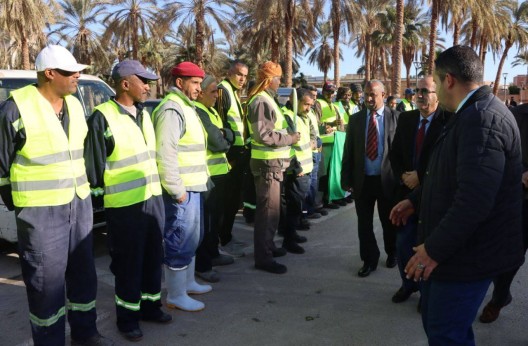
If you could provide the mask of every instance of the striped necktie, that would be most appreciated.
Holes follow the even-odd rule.
[[[378,155],[378,136],[376,120],[376,112],[372,111],[370,116],[367,135],[367,139],[366,154],[368,158],[372,161],[376,159]]]

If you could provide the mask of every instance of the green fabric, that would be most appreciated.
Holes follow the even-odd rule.
[[[345,191],[341,187],[341,174],[342,160],[343,154],[346,135],[346,132],[334,131],[335,136],[331,159],[330,160],[328,173],[329,171],[328,183],[329,201],[343,199],[345,196]]]

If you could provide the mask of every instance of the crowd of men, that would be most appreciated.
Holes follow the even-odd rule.
[[[16,211],[20,257],[28,299],[34,345],[65,345],[65,316],[71,326],[72,345],[114,345],[97,331],[95,304],[97,282],[92,252],[92,200],[105,208],[112,273],[115,277],[116,325],[129,342],[143,339],[140,321],[169,324],[173,317],[161,309],[161,283],[163,271],[167,289],[166,308],[187,311],[204,310],[204,303],[189,296],[209,293],[213,286],[196,282],[195,275],[207,282],[218,282],[221,276],[212,267],[234,263],[234,258],[243,256],[246,245],[232,235],[234,220],[243,200],[254,209],[254,262],[257,269],[276,274],[286,274],[288,268],[274,259],[289,254],[303,254],[307,238],[296,232],[329,212],[355,200],[361,262],[358,277],[367,277],[377,270],[380,253],[373,227],[375,205],[382,225],[387,268],[399,267],[402,284],[391,300],[401,304],[418,291],[424,329],[431,345],[474,345],[471,325],[490,283],[494,282],[494,294],[479,320],[492,323],[512,300],[509,288],[526,252],[526,205],[523,201],[522,185],[528,186],[528,173],[523,174],[526,130],[523,105],[510,112],[482,83],[482,65],[472,49],[455,45],[438,56],[435,73],[420,80],[415,90],[407,89],[400,103],[385,94],[383,82],[370,79],[363,88],[358,84],[338,88],[327,82],[319,95],[313,86],[296,89],[296,98],[283,105],[276,100],[283,72],[279,64],[269,61],[262,64],[243,104],[239,94],[245,86],[249,68],[240,61],[233,62],[222,82],[189,61],[172,68],[172,89],[150,115],[142,106],[150,92],[149,84],[159,78],[134,60],[118,62],[111,74],[117,96],[96,107],[86,123],[81,103],[74,97],[80,72],[86,68],[61,46],[49,45],[36,58],[37,83],[12,92],[10,98],[0,106],[0,128],[3,146],[0,155],[0,192],[7,207]],[[284,237],[281,248],[273,242],[277,231]]]

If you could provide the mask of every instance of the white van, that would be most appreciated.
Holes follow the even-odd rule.
[[[114,91],[103,81],[97,77],[85,74],[81,74],[78,83],[77,91],[74,95],[80,100],[85,112],[85,117],[88,118],[91,114],[94,107],[109,100],[111,96],[115,95]],[[36,82],[36,71],[18,70],[0,70],[0,103],[4,101],[8,98],[11,91]],[[14,213],[7,210],[0,198],[0,238],[12,242],[17,242],[16,223]],[[94,227],[104,222],[103,210],[94,210]]]

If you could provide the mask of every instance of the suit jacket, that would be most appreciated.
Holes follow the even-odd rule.
[[[366,126],[369,110],[365,108],[349,118],[349,122],[346,133],[346,138],[342,162],[341,179],[342,188],[347,191],[351,186],[356,197],[360,195],[365,175]],[[389,153],[391,149],[393,139],[396,131],[396,127],[399,114],[400,113],[385,106],[384,109],[384,149],[381,167],[381,177],[383,190],[387,198],[392,199],[395,189],[395,182],[389,159]]]
[[[520,132],[521,140],[523,172],[528,171],[528,105],[526,103],[513,108],[512,107],[511,111],[515,118]]]
[[[419,110],[415,110],[401,113],[398,120],[396,131],[389,156],[392,169],[395,177],[395,181],[399,182],[399,186],[397,196],[399,200],[404,199],[411,190],[404,185],[401,179],[402,174],[408,171],[412,171],[416,169],[420,183],[422,182],[432,148],[451,114],[443,110],[439,107],[432,116],[434,117],[430,124],[422,145],[421,153],[416,167],[414,163],[415,141],[421,119]]]

